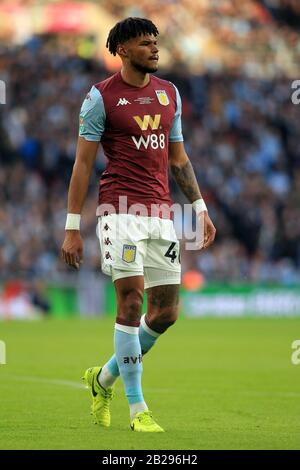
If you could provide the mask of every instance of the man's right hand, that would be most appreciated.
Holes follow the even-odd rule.
[[[65,238],[61,250],[61,256],[64,261],[70,266],[76,268],[74,269],[79,269],[80,265],[83,261],[83,242],[79,230],[65,230]]]

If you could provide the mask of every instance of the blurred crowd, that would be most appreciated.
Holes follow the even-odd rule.
[[[183,245],[182,262],[184,272],[195,268],[202,272],[206,280],[263,282],[296,283],[300,280],[300,148],[298,137],[298,127],[300,120],[300,107],[291,102],[291,81],[281,76],[276,79],[258,79],[234,70],[226,74],[211,71],[198,75],[188,74],[183,67],[172,70],[160,69],[158,75],[175,83],[181,93],[183,105],[183,129],[186,150],[193,164],[212,218],[218,230],[215,245],[205,252],[186,252]],[[0,50],[0,77],[7,82],[7,104],[0,107],[0,279],[9,279],[17,274],[27,279],[66,279],[68,274],[75,275],[60,259],[60,251],[63,240],[67,203],[67,190],[74,162],[80,106],[90,86],[110,75],[101,62],[67,54],[49,42],[33,39],[28,45]],[[84,242],[84,263],[81,269],[85,273],[95,272],[101,276],[95,212],[97,207],[98,179],[106,164],[104,156],[100,148],[83,212],[82,231]],[[170,184],[174,200],[184,204],[185,200],[171,179]]]
[[[150,17],[157,24],[162,35],[161,42],[165,48],[162,58],[166,57],[168,63],[180,69],[183,64],[196,73],[202,70],[218,71],[222,70],[238,70],[254,77],[273,77],[282,73],[291,77],[298,73],[300,60],[300,41],[299,37],[300,9],[298,0],[180,0],[141,0],[137,2],[133,0],[102,0],[101,4],[115,17],[138,16]]]
[[[300,8],[299,0],[141,0],[89,0],[85,1],[69,0],[2,0],[0,4],[0,37],[12,44],[17,44],[37,33],[49,34],[54,31],[63,34],[73,31],[79,41],[82,32],[93,37],[94,42],[78,45],[79,54],[98,55],[100,60],[104,57],[108,67],[115,67],[114,59],[105,51],[104,46],[109,29],[119,20],[128,16],[138,16],[151,18],[160,31],[160,65],[180,69],[184,66],[192,73],[200,74],[204,71],[218,72],[222,70],[231,71],[239,71],[249,76],[260,78],[272,78],[283,74],[291,78],[300,74],[300,42],[299,38]],[[56,8],[60,3],[62,8]]]

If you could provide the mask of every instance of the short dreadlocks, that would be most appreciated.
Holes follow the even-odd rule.
[[[123,43],[130,39],[142,34],[146,35],[147,34],[157,36],[159,32],[155,25],[150,20],[143,18],[133,17],[129,17],[124,20],[117,23],[110,31],[107,39],[106,46],[109,50],[109,52],[115,56],[116,54],[118,44]]]

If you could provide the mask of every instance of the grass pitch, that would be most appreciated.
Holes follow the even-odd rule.
[[[180,319],[157,343],[153,349],[144,359],[143,387],[145,399],[159,424],[165,428],[166,434],[141,435],[130,431],[128,409],[121,380],[117,382],[116,397],[112,403],[112,427],[106,430],[91,424],[89,392],[83,388],[80,378],[87,367],[104,363],[113,351],[113,319],[83,320],[47,320],[35,322],[14,322],[0,323],[0,339],[6,342],[8,364],[0,366],[0,449],[175,449],[300,449],[300,366],[291,364],[291,343],[300,337],[300,319]]]

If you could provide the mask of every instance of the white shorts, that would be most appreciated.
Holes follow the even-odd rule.
[[[101,264],[103,273],[112,276],[113,281],[127,277],[143,275],[146,289],[154,286],[170,284],[180,284],[181,272],[179,245],[172,220],[166,219],[162,219],[158,217],[152,217],[138,216],[126,214],[110,214],[98,218],[97,234],[100,242]]]

